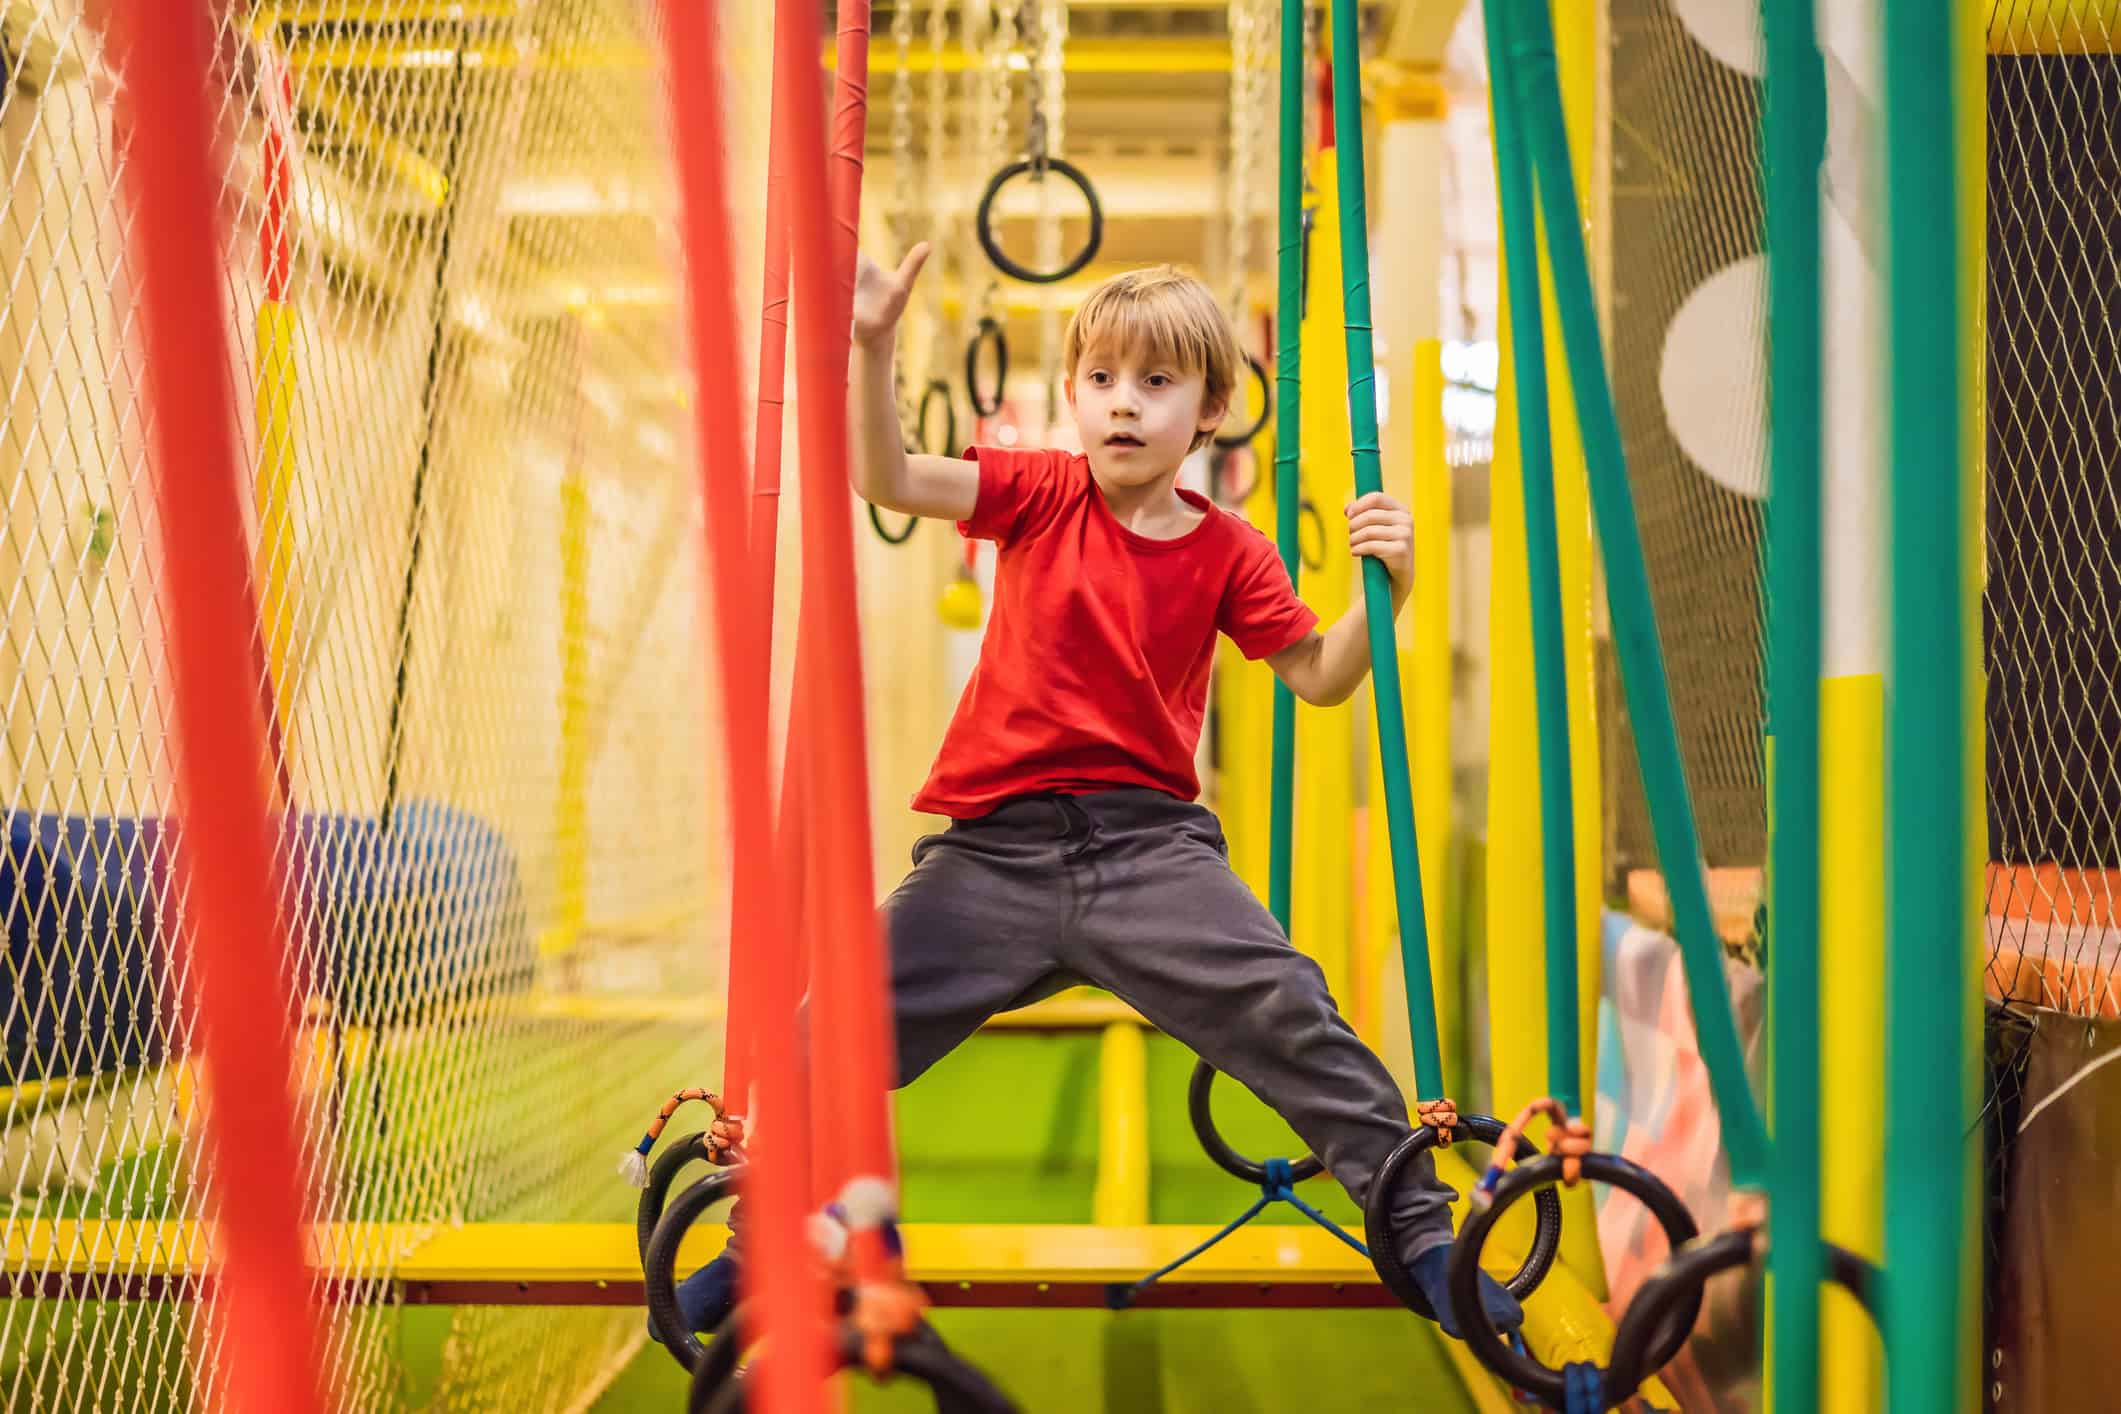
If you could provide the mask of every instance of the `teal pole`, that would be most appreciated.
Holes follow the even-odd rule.
[[[1275,453],[1276,537],[1283,564],[1294,587],[1300,574],[1299,536],[1301,441],[1300,383],[1304,92],[1304,0],[1283,0],[1279,64],[1280,86]],[[1269,909],[1286,934],[1290,931],[1295,698],[1287,683],[1274,679],[1271,764]]]
[[[1560,603],[1559,559],[1536,214],[1521,132],[1513,106],[1497,99],[1491,83],[1492,120],[1503,231],[1517,409],[1538,727],[1549,1089],[1570,1116],[1582,1114],[1575,917],[1576,886],[1570,730]],[[1508,7],[1497,2],[1483,6],[1489,52],[1507,54]]]
[[[1444,1099],[1445,1093],[1411,793],[1391,590],[1387,570],[1375,557],[1362,558],[1362,576],[1380,754],[1418,1099]],[[1374,374],[1358,26],[1355,0],[1332,0],[1333,83],[1350,409],[1355,484],[1358,497],[1382,490]]]
[[[1559,316],[1586,453],[1593,516],[1602,550],[1615,644],[1656,842],[1672,904],[1698,1038],[1730,1155],[1734,1187],[1757,1191],[1766,1177],[1768,1144],[1761,1115],[1752,1097],[1723,972],[1723,951],[1712,921],[1701,854],[1614,405],[1606,372],[1559,96],[1551,24],[1544,0],[1491,0],[1510,4],[1516,18],[1508,69],[1539,192]]]
[[[1956,7],[1929,0],[1883,0],[1884,152],[1888,151],[1885,242],[1889,323],[1891,653],[1888,683],[1888,935],[1885,1271],[1885,1338],[1892,1414],[1958,1410],[1966,1366],[1960,1326],[1967,1165],[1970,957],[1965,942],[1971,893],[1965,852],[1967,742],[1963,405],[1954,96]]]
[[[1824,92],[1813,0],[1767,0],[1763,7],[1766,71],[1761,137],[1765,192],[1771,406],[1767,526],[1769,726],[1772,748],[1768,933],[1769,1105],[1773,1139],[1769,1253],[1773,1388],[1777,1414],[1813,1414],[1819,1405],[1821,1318],[1820,974],[1819,901],[1822,456],[1821,283],[1819,172],[1824,142]]]

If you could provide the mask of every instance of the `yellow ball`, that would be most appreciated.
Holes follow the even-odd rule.
[[[938,606],[940,617],[946,626],[957,629],[974,630],[980,628],[983,606],[981,592],[977,583],[968,577],[960,576],[952,581],[941,594]]]

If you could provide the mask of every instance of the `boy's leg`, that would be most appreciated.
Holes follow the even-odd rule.
[[[1411,1133],[1404,1097],[1384,1066],[1339,1014],[1318,965],[1294,948],[1251,890],[1228,868],[1220,826],[1209,811],[1150,791],[1085,796],[1081,803],[1097,839],[1073,867],[1082,927],[1063,942],[1063,958],[1131,1003],[1149,1020],[1274,1107],[1360,1204],[1384,1158]],[[1425,1154],[1407,1167],[1393,1206],[1402,1260],[1450,1241],[1449,1189],[1438,1181]]]
[[[1060,897],[1056,866],[1060,845],[1050,804],[1033,801],[1005,807],[993,816],[923,838],[913,850],[914,869],[880,907],[879,916],[888,943],[897,1052],[896,1086],[908,1084],[964,1041],[995,1014],[1035,1002],[1081,980],[1065,972],[1055,957]]]
[[[1006,806],[991,817],[925,837],[914,847],[912,871],[879,908],[878,918],[889,949],[897,1056],[896,1086],[909,1083],[977,1030],[991,1015],[1038,1000],[1080,980],[1060,970],[1052,948],[1060,922],[1059,852],[1063,845],[1060,815],[1049,801]],[[679,1283],[679,1306],[695,1330],[713,1329],[734,1302],[743,1204],[730,1212],[731,1237],[723,1254]],[[797,1017],[798,1036],[807,1038],[807,1007]],[[807,1043],[798,1062],[807,1065]]]

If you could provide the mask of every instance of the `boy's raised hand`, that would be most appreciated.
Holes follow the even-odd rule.
[[[1347,506],[1351,551],[1356,557],[1371,556],[1382,560],[1397,593],[1404,596],[1413,585],[1413,552],[1411,514],[1406,507],[1391,497],[1380,492],[1373,492],[1358,498]]]
[[[905,308],[915,281],[929,254],[930,247],[923,241],[911,249],[895,272],[887,272],[865,253],[859,254],[852,308],[852,336],[856,342],[869,346],[888,345],[895,335],[897,324]]]

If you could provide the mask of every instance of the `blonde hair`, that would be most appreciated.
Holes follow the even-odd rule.
[[[1117,349],[1171,363],[1184,373],[1204,375],[1203,408],[1219,408],[1218,421],[1230,409],[1245,360],[1238,339],[1217,299],[1199,279],[1169,264],[1122,273],[1098,285],[1077,308],[1067,327],[1063,352],[1065,370],[1071,378],[1085,350]],[[1215,434],[1213,428],[1196,434],[1192,445],[1196,450]]]

